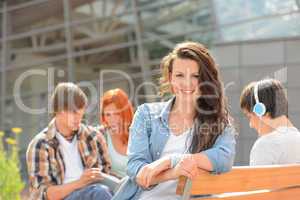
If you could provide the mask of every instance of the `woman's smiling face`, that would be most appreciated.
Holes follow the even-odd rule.
[[[172,71],[170,74],[170,82],[174,93],[175,93],[176,97],[182,100],[190,102],[191,101],[195,100],[199,94],[199,67],[197,62],[193,60],[189,59],[182,59],[178,58],[173,61]]]

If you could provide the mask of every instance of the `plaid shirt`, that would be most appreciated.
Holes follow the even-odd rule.
[[[59,147],[59,143],[56,137],[55,118],[49,123],[48,127],[38,134],[31,142],[28,147],[26,155],[27,165],[29,177],[30,191],[30,199],[47,199],[46,191],[49,186],[54,185],[61,185],[64,179],[65,167],[63,158]],[[110,173],[111,163],[108,152],[106,143],[104,137],[99,137],[103,134],[97,134],[95,130],[82,124],[77,134],[78,147],[84,168],[101,168],[104,173]]]

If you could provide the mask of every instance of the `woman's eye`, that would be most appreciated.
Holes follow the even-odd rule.
[[[183,75],[181,74],[177,74],[174,76],[179,77],[183,77]]]
[[[193,75],[193,77],[198,79],[199,77],[199,75]]]
[[[108,113],[105,113],[104,116],[106,117],[108,117],[112,114]]]

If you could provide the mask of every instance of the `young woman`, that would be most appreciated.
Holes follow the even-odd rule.
[[[253,82],[246,86],[242,92],[240,99],[240,104],[241,108],[249,120],[250,127],[255,129],[258,133],[259,137],[254,144],[251,150],[250,157],[250,165],[260,165],[291,164],[300,163],[300,135],[298,130],[292,123],[288,117],[288,102],[284,87],[278,80],[272,79],[266,79],[257,82]],[[265,108],[259,109],[259,105]]]
[[[170,200],[179,199],[175,192],[177,184],[178,177],[182,175],[192,179],[197,176],[198,168],[217,173],[225,172],[231,169],[233,163],[235,152],[235,132],[230,123],[230,118],[223,92],[223,86],[219,74],[218,68],[208,50],[201,44],[193,42],[184,42],[176,46],[175,49],[164,58],[161,63],[162,73],[162,84],[163,92],[170,92],[174,95],[168,102],[148,103],[139,106],[135,114],[132,125],[130,129],[130,134],[128,152],[129,159],[127,168],[128,180],[120,189],[113,198],[116,200],[133,200],[137,199],[146,200],[154,200],[159,199]]]
[[[123,90],[119,89],[113,89],[113,90],[106,91],[101,99],[100,106],[100,113],[99,120],[101,125],[102,125],[100,129],[102,133],[104,133],[108,146],[108,148],[112,163],[112,173],[118,177],[123,178],[126,174],[126,167],[128,159],[127,156],[127,150],[129,131],[129,127],[132,121],[133,115],[133,108],[129,100],[127,94]]]

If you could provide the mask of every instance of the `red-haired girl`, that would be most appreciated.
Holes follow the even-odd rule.
[[[129,100],[127,94],[121,89],[117,88],[105,92],[100,102],[100,113],[99,120],[107,142],[108,147],[112,162],[112,171],[115,175],[119,177],[123,177],[126,175],[127,153],[126,154],[127,149],[129,133],[129,127],[132,121],[133,115],[133,109],[132,105]]]

